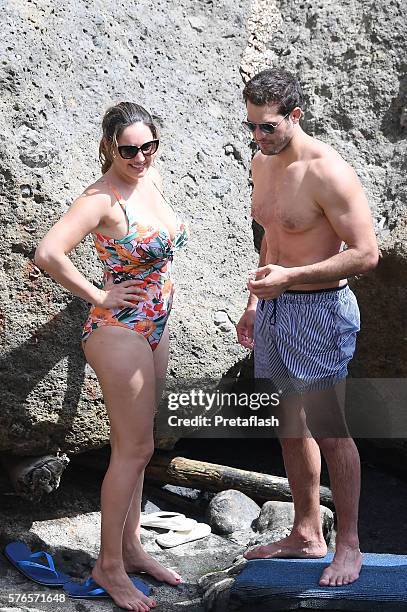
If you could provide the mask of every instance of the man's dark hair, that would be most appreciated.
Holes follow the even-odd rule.
[[[255,75],[245,86],[243,92],[243,97],[245,102],[250,101],[253,105],[262,106],[268,104],[278,104],[278,112],[283,115],[289,113],[296,107],[302,108],[303,104],[303,95],[300,83],[292,73],[282,69],[266,69]]]

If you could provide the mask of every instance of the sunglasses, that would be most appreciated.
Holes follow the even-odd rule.
[[[252,133],[254,133],[257,127],[265,134],[272,134],[283,121],[288,117],[290,113],[287,113],[277,124],[271,123],[256,123],[249,121],[243,121],[242,124],[246,129]]]
[[[132,145],[122,145],[118,146],[118,151],[120,155],[123,159],[131,159],[137,155],[141,151],[145,157],[151,156],[157,151],[159,144],[159,139],[154,139],[156,140],[149,141],[145,143],[140,146]]]

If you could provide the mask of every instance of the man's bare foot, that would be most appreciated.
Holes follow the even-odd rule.
[[[362,555],[358,547],[359,546],[351,546],[337,543],[336,553],[335,554],[332,562],[323,572],[319,582],[320,586],[341,586],[349,584],[357,580],[359,576],[362,564]]]
[[[96,583],[105,589],[119,607],[136,612],[147,612],[156,606],[156,602],[152,599],[146,596],[134,586],[123,568],[115,566],[103,567],[98,560],[92,572],[92,576]]]
[[[147,553],[139,546],[137,546],[130,548],[126,548],[123,552],[124,565],[127,572],[135,573],[142,572],[148,573],[159,581],[166,582],[171,585],[176,586],[182,582],[181,576],[173,570],[165,567]]]
[[[321,558],[327,555],[327,547],[323,538],[320,540],[307,540],[296,536],[291,535],[278,541],[267,545],[259,546],[244,553],[244,557],[249,560],[259,558],[263,559],[268,558]]]

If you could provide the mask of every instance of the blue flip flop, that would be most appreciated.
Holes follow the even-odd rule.
[[[7,544],[3,553],[10,563],[26,577],[39,584],[47,586],[63,586],[66,582],[70,580],[70,577],[63,573],[56,570],[52,556],[50,554],[43,551],[32,553],[25,543],[17,541]]]
[[[80,599],[85,598],[111,598],[107,591],[96,583],[92,577],[89,577],[85,582],[81,583],[71,581],[64,584],[63,587],[66,593],[72,598],[76,598]],[[137,577],[130,577],[135,587],[147,596],[149,596],[151,592],[151,587]]]

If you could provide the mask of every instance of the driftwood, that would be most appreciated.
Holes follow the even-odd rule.
[[[187,487],[198,488],[213,492],[217,492],[227,489],[236,489],[256,500],[264,502],[269,500],[284,501],[292,501],[291,492],[287,478],[243,470],[222,465],[193,460],[181,457],[174,457],[169,460],[164,455],[155,455],[146,469],[146,479],[154,482],[175,484]],[[320,502],[329,508],[334,506],[331,492],[329,488],[320,486]]]
[[[177,456],[159,453],[155,453],[145,471],[146,483],[170,484],[192,488],[202,489],[211,492],[217,492],[227,489],[235,489],[240,491],[259,502],[272,500],[281,501],[293,501],[288,481],[286,478],[239,469],[226,466],[199,461]],[[109,452],[103,448],[103,452],[92,453],[75,457],[74,461],[92,468],[105,471],[108,465],[109,457]],[[322,504],[330,508],[334,508],[332,495],[329,487],[320,486],[320,500]]]
[[[69,462],[68,457],[64,454],[56,456],[48,455],[40,457],[24,457],[3,456],[1,459],[2,466],[9,477],[17,495],[32,501],[39,501],[44,494],[49,493],[58,488],[62,474]]]

